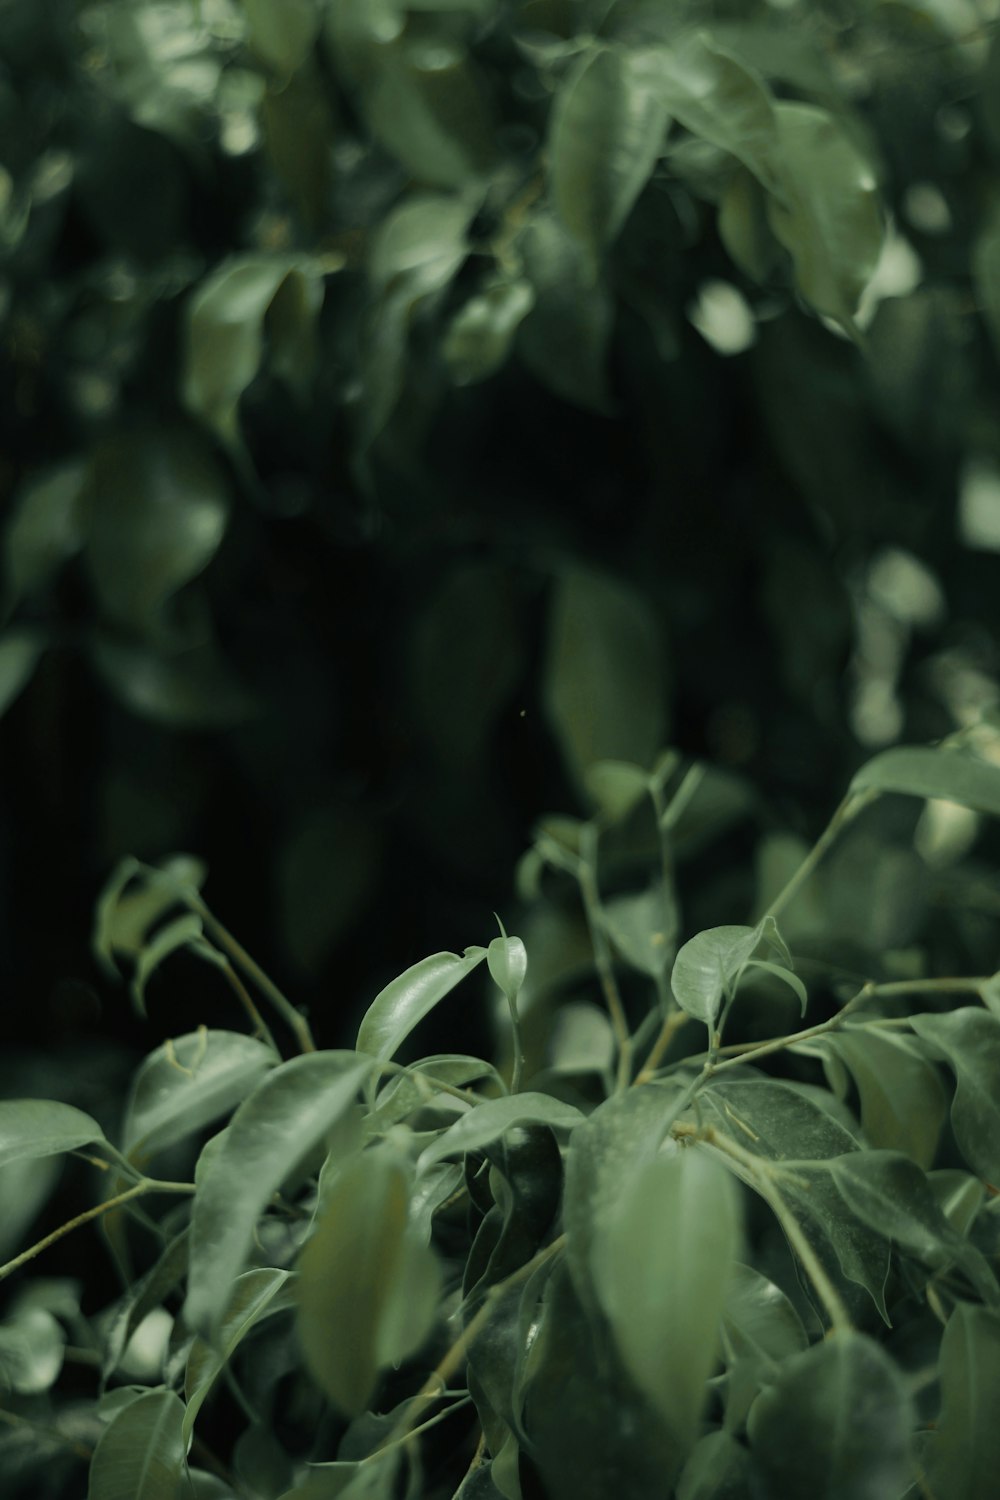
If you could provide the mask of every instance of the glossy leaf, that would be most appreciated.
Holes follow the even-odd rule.
[[[523,941],[519,938],[510,938],[505,935],[492,940],[487,950],[487,961],[491,978],[508,1000],[513,1004],[524,982],[527,969],[527,956]]]
[[[583,54],[560,88],[550,118],[548,157],[553,200],[564,225],[577,237],[591,262],[596,263],[601,251],[613,241],[653,169],[663,143],[668,116],[662,93],[632,65],[628,52],[615,48],[598,46]]]
[[[452,1154],[472,1151],[494,1140],[510,1127],[527,1124],[545,1124],[557,1130],[573,1130],[585,1117],[577,1107],[546,1094],[525,1091],[511,1096],[483,1101],[461,1117],[424,1150],[419,1160],[422,1170]]]
[[[280,1060],[271,1048],[253,1038],[234,1032],[202,1029],[164,1044],[146,1057],[134,1079],[126,1110],[121,1145],[127,1154],[147,1158],[229,1112],[249,1093],[260,1078]]]
[[[939,749],[924,747],[898,747],[881,753],[863,766],[851,782],[851,793],[871,791],[900,793],[921,798],[951,801],[979,812],[1000,816],[1000,768],[957,749]]]
[[[181,1429],[184,1415],[184,1405],[174,1392],[155,1388],[129,1404],[116,1415],[98,1441],[90,1466],[88,1500],[176,1500],[183,1470],[185,1450]]]
[[[89,479],[90,514],[85,556],[102,607],[114,622],[138,632],[152,628],[166,601],[205,569],[217,552],[228,523],[230,504],[226,476],[198,432],[189,428],[151,428],[130,436],[120,435],[97,450]]]
[[[19,1160],[43,1157],[74,1150],[105,1139],[103,1131],[91,1116],[72,1106],[54,1101],[38,1099],[0,1100],[0,1166]]]
[[[877,1148],[904,1152],[925,1169],[932,1165],[949,1104],[937,1069],[917,1049],[919,1045],[901,1033],[849,1026],[816,1042],[815,1048],[822,1056],[832,1056],[847,1066],[859,1091],[862,1127],[868,1140]]]
[[[792,256],[797,287],[816,311],[850,326],[861,295],[874,272],[883,244],[883,223],[872,168],[832,114],[809,104],[785,101],[774,105],[779,136],[781,189],[768,199],[768,217],[774,233]]]
[[[544,707],[570,774],[581,787],[594,761],[621,759],[650,762],[663,736],[665,725],[665,688],[660,638],[655,615],[640,595],[609,575],[574,569],[565,571],[554,583],[543,682]]]
[[[766,941],[786,953],[772,918],[764,918],[756,927],[726,926],[711,928],[697,934],[683,945],[677,955],[671,974],[671,987],[678,1004],[686,1012],[713,1028],[725,1001],[731,1000],[750,959],[762,942]]]
[[[346,1416],[356,1416],[368,1408],[381,1370],[410,1356],[425,1339],[436,1316],[440,1291],[440,1273],[435,1252],[407,1229],[408,1179],[406,1171],[387,1151],[376,1148],[355,1157],[340,1172],[327,1197],[323,1213],[299,1259],[297,1284],[298,1334],[309,1368],[329,1399]]]
[[[959,1149],[972,1169],[994,1186],[1000,1184],[1000,1098],[997,1091],[997,1079],[1000,1074],[1000,1020],[988,1012],[970,1007],[964,1007],[953,1012],[912,1017],[911,1024],[917,1035],[941,1049],[956,1074],[956,1089],[951,1108],[951,1123]]]
[[[657,90],[660,98],[672,115],[696,137],[731,154],[744,163],[766,187],[775,187],[777,180],[774,158],[779,143],[773,102],[765,85],[751,69],[704,33],[694,33],[680,39],[669,48],[640,49],[632,58],[635,72]]]
[[[237,1109],[218,1146],[204,1166],[194,1203],[191,1230],[189,1285],[183,1313],[188,1326],[214,1344],[214,1334],[224,1310],[232,1284],[243,1265],[259,1217],[283,1180],[347,1113],[371,1068],[370,1060],[345,1051],[311,1053],[293,1059],[267,1075]]]
[[[740,1239],[740,1207],[736,1185],[728,1171],[698,1149],[676,1149],[656,1155],[628,1177],[613,1220],[597,1225],[591,1256],[594,1286],[627,1369],[683,1447],[692,1445],[720,1344],[720,1325]]]
[[[476,968],[486,955],[486,949],[472,946],[461,956],[448,952],[432,955],[418,962],[380,991],[367,1010],[358,1032],[357,1049],[380,1058],[390,1058],[416,1025],[464,978]]]
[[[755,1402],[748,1425],[752,1451],[766,1481],[766,1492],[793,1500],[882,1500],[903,1494],[911,1478],[911,1436],[915,1417],[901,1374],[889,1356],[872,1340],[862,1333],[840,1331],[782,1364],[773,1385]]]
[[[953,1500],[988,1500],[995,1489],[1000,1457],[1000,1427],[995,1416],[1000,1407],[1000,1317],[994,1312],[959,1301],[950,1316],[941,1345],[940,1368],[942,1408],[925,1454],[925,1469],[932,1493]]]
[[[285,1270],[261,1268],[248,1271],[237,1277],[231,1289],[230,1299],[218,1327],[216,1345],[208,1345],[200,1336],[194,1339],[187,1357],[184,1380],[185,1408],[182,1430],[185,1449],[189,1448],[198,1414],[215,1382],[243,1339],[262,1319],[292,1306],[292,1299],[287,1286],[291,1273]]]

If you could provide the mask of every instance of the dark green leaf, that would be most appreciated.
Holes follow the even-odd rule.
[[[473,60],[461,47],[443,39],[415,41],[387,49],[379,56],[367,97],[367,113],[374,133],[421,185],[449,188],[473,188],[493,163],[494,151],[494,128],[489,104],[490,86]]]
[[[728,1342],[737,1357],[750,1356],[771,1366],[806,1348],[807,1338],[802,1323],[791,1302],[775,1284],[753,1267],[738,1262],[734,1266],[723,1312],[723,1325]]]
[[[379,1058],[390,1058],[413,1028],[460,982],[486,957],[486,948],[474,947],[466,950],[463,956],[450,953],[434,954],[418,962],[380,991],[369,1007],[360,1025],[357,1041],[358,1051],[370,1053]]]
[[[73,462],[48,470],[22,486],[15,497],[4,531],[5,602],[9,608],[47,582],[56,569],[83,546],[85,531],[80,501],[86,472],[83,463]]]
[[[314,0],[242,0],[247,19],[247,42],[258,57],[281,74],[293,73],[309,55],[320,24],[320,14]]]
[[[931,1492],[943,1500],[992,1500],[1000,1467],[1000,1423],[996,1420],[1000,1404],[1000,1317],[994,1312],[959,1301],[949,1319],[941,1345],[940,1366],[942,1409],[923,1457]]]
[[[232,1285],[250,1246],[257,1220],[284,1179],[348,1112],[371,1069],[371,1060],[346,1051],[310,1053],[293,1059],[268,1074],[238,1108],[200,1175],[191,1226],[189,1286],[183,1315],[189,1327],[212,1343]]]
[[[505,363],[520,324],[530,311],[535,299],[533,288],[524,279],[495,281],[467,301],[451,320],[444,334],[441,351],[454,383],[463,386],[487,379]]]
[[[608,348],[614,321],[614,306],[607,287],[600,281],[595,282],[578,243],[552,214],[539,212],[529,222],[517,242],[525,273],[534,293],[534,303],[519,326],[516,347],[520,358],[537,380],[561,399],[603,415],[610,415],[612,407],[607,375]]]
[[[839,1331],[808,1350],[783,1362],[774,1384],[760,1396],[752,1409],[748,1426],[753,1453],[766,1481],[765,1495],[786,1500],[886,1500],[903,1495],[911,1477],[911,1435],[915,1417],[901,1375],[888,1355],[873,1341],[861,1333]]]
[[[59,1102],[39,1099],[0,1100],[0,1166],[22,1159],[37,1158],[70,1151],[105,1139],[100,1126],[89,1115],[74,1107]]]
[[[184,1389],[186,1403],[182,1431],[185,1449],[189,1448],[198,1414],[214,1383],[247,1333],[264,1318],[292,1306],[292,1299],[287,1286],[291,1273],[282,1269],[260,1268],[248,1271],[237,1277],[231,1289],[230,1299],[218,1326],[216,1346],[211,1346],[196,1335],[189,1351],[185,1368]]]
[[[952,801],[979,812],[1000,816],[1000,768],[960,750],[919,747],[900,747],[883,752],[864,765],[851,782],[851,793],[871,791],[900,793],[920,798]]]
[[[751,1458],[745,1447],[728,1431],[718,1429],[702,1437],[691,1451],[678,1483],[675,1500],[746,1500],[750,1493]]]
[[[181,1430],[184,1414],[184,1405],[174,1392],[156,1388],[139,1397],[116,1415],[98,1442],[90,1466],[88,1500],[177,1500],[185,1456],[185,1449]]]
[[[975,286],[980,310],[998,357],[1000,357],[1000,214],[994,214],[982,227],[972,246],[971,262]]]
[[[167,958],[179,951],[187,951],[219,967],[227,967],[227,959],[204,938],[202,918],[194,912],[185,912],[164,925],[140,950],[130,988],[132,999],[140,1015],[145,1016],[145,988],[151,976]]]
[[[573,1130],[585,1118],[577,1107],[548,1095],[529,1091],[497,1099],[483,1101],[461,1117],[423,1151],[420,1160],[422,1170],[453,1153],[466,1153],[487,1144],[514,1126],[536,1123],[548,1125],[557,1130]]]
[[[1000,1019],[983,1010],[967,1007],[949,1013],[913,1016],[910,1022],[918,1036],[940,1048],[955,1072],[957,1084],[951,1108],[951,1121],[957,1143],[970,1167],[993,1186],[1000,1185],[1000,1095],[996,1086],[1000,1073]]]
[[[142,645],[129,645],[116,638],[98,637],[91,644],[91,661],[110,689],[129,710],[156,724],[175,729],[227,728],[248,720],[257,708],[256,700],[238,683],[212,641],[161,651]]]
[[[583,54],[560,88],[551,114],[548,153],[553,200],[562,221],[581,243],[590,262],[595,266],[603,249],[613,241],[652,171],[663,144],[668,115],[661,91],[633,67],[629,54],[619,49],[599,46]]]
[[[0,715],[6,711],[30,682],[47,644],[45,636],[36,630],[17,628],[0,635]]]

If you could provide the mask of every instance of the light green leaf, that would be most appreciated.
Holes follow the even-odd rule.
[[[850,1212],[879,1234],[896,1242],[901,1248],[936,1270],[954,1263],[961,1267],[981,1297],[994,1304],[1000,1303],[1000,1288],[985,1258],[946,1220],[921,1169],[901,1153],[878,1150],[858,1151],[827,1161],[822,1168],[796,1168],[810,1182],[818,1170],[829,1173]]]
[[[853,778],[850,788],[852,794],[871,791],[900,793],[921,798],[951,801],[979,812],[1000,816],[1000,768],[957,749],[938,749],[927,747],[899,747],[882,752],[864,765]]]
[[[289,275],[314,280],[322,274],[319,266],[302,257],[246,255],[225,260],[202,282],[188,303],[182,393],[186,407],[205,422],[232,448],[241,449],[238,413],[239,399],[257,374],[264,355],[264,318],[281,285]]]
[[[523,279],[494,281],[468,300],[450,321],[443,337],[441,352],[454,384],[463,386],[484,380],[503,367],[519,327],[534,303],[535,293],[530,284]]]
[[[579,1108],[545,1094],[526,1091],[513,1095],[482,1102],[463,1115],[424,1150],[419,1163],[422,1170],[452,1154],[472,1151],[494,1140],[506,1130],[515,1126],[535,1123],[547,1125],[556,1130],[573,1130],[585,1118]]]
[[[764,1078],[732,1080],[722,1076],[711,1080],[698,1096],[700,1106],[711,1116],[713,1124],[747,1149],[771,1161],[804,1160],[822,1160],[858,1150],[858,1143],[850,1131],[821,1106],[823,1091],[818,1090],[816,1099],[793,1083]]]
[[[771,1281],[751,1266],[736,1262],[723,1311],[723,1325],[729,1342],[736,1357],[751,1357],[772,1367],[788,1357],[805,1349],[808,1341],[801,1319],[786,1295]]]
[[[151,629],[168,599],[205,569],[217,551],[227,528],[230,508],[227,478],[197,430],[155,427],[130,435],[117,435],[97,450],[88,483],[89,525],[84,555],[103,610],[114,622],[137,632]]]
[[[148,1314],[162,1307],[165,1300],[187,1273],[189,1232],[187,1226],[167,1243],[160,1256],[145,1275],[134,1281],[103,1327],[103,1342],[102,1379],[106,1382],[119,1366],[122,1355],[133,1333]]]
[[[628,762],[611,760],[593,762],[586,770],[584,779],[587,792],[601,814],[613,822],[621,821],[649,793],[652,778],[648,772]]]
[[[173,1391],[154,1388],[118,1412],[98,1442],[90,1466],[88,1500],[177,1500],[186,1452],[181,1431],[184,1413],[183,1403]]]
[[[0,716],[11,706],[30,681],[47,645],[46,637],[35,629],[15,628],[0,635]]]
[[[607,574],[575,568],[564,571],[553,584],[542,690],[545,709],[570,774],[582,790],[588,770],[596,760],[622,759],[649,764],[663,738],[666,725],[666,690],[660,634],[656,619],[642,595]]]
[[[327,1051],[298,1056],[269,1073],[239,1107],[201,1173],[192,1215],[189,1284],[183,1313],[188,1326],[211,1342],[233,1284],[250,1246],[257,1220],[284,1179],[348,1112],[371,1069],[371,1060],[346,1051]]]
[[[766,941],[786,953],[772,918],[764,918],[755,928],[739,925],[716,927],[700,932],[683,944],[673,965],[670,982],[675,998],[682,1009],[711,1028],[715,1025],[724,1002],[732,999],[750,959],[761,943]]]
[[[994,1312],[959,1301],[951,1314],[942,1339],[940,1358],[942,1408],[923,1458],[931,1493],[948,1500],[992,1500],[1000,1467],[1000,1423],[996,1420],[1000,1405],[1000,1317]]]
[[[58,1378],[63,1365],[65,1337],[61,1324],[50,1312],[40,1307],[24,1307],[0,1323],[0,1391],[28,1396],[38,1395],[50,1389]]]
[[[527,968],[527,956],[523,942],[519,937],[511,938],[505,935],[492,940],[487,950],[487,962],[491,978],[512,1005],[515,1001],[525,979]]]
[[[729,1172],[699,1150],[674,1148],[673,1153],[657,1155],[630,1174],[613,1220],[597,1225],[591,1255],[594,1288],[610,1323],[617,1346],[630,1373],[683,1447],[692,1445],[719,1347],[721,1319],[740,1238],[739,1193]]]
[[[237,1277],[231,1289],[230,1299],[219,1324],[215,1346],[196,1336],[189,1351],[185,1368],[184,1389],[186,1404],[182,1428],[185,1451],[190,1445],[197,1416],[214,1383],[247,1333],[263,1319],[292,1306],[292,1297],[287,1286],[291,1272],[269,1268],[258,1268],[244,1273]]]
[[[295,71],[309,56],[319,28],[320,14],[314,0],[241,0],[247,16],[247,44],[261,59],[280,74],[287,75]]]
[[[91,1116],[72,1106],[54,1101],[30,1098],[0,1101],[0,1166],[18,1160],[44,1157],[74,1150],[86,1145],[105,1141],[103,1131]]]
[[[486,1079],[502,1094],[505,1087],[493,1065],[481,1059],[459,1054],[443,1054],[423,1059],[410,1065],[405,1073],[392,1077],[378,1095],[377,1108],[367,1119],[367,1124],[381,1132],[434,1099],[439,1105],[448,1102],[434,1086],[437,1080],[455,1087],[463,1087],[479,1079]]]
[[[122,1145],[127,1154],[145,1159],[226,1114],[240,1102],[266,1072],[280,1061],[273,1049],[258,1040],[235,1032],[201,1029],[165,1043],[146,1058],[135,1076],[126,1109]]]
[[[859,1091],[862,1129],[873,1147],[905,1153],[926,1170],[932,1165],[949,1103],[937,1069],[917,1050],[919,1046],[903,1033],[849,1026],[807,1045],[815,1052],[836,1058],[849,1069]]]
[[[357,1050],[382,1058],[390,1058],[416,1025],[465,977],[486,957],[486,949],[472,946],[461,956],[446,952],[432,955],[418,962],[380,991],[366,1012],[358,1031]]]
[[[136,959],[144,946],[146,932],[189,894],[196,897],[207,875],[207,867],[193,856],[177,855],[164,860],[155,871],[144,870],[139,861],[128,855],[116,865],[100,894],[96,909],[92,945],[94,953],[103,968],[113,976],[119,974],[113,956],[120,952]]]
[[[600,281],[595,282],[580,245],[553,215],[543,211],[536,213],[519,236],[516,247],[534,294],[534,303],[518,328],[516,347],[520,359],[539,382],[563,400],[606,416],[614,410],[607,379],[608,349],[614,321],[614,304],[607,287]]]
[[[550,116],[548,155],[553,202],[564,224],[582,245],[589,261],[596,266],[601,253],[614,239],[652,171],[662,147],[668,118],[667,106],[659,90],[633,66],[629,54],[617,48],[598,46],[583,54],[561,85]]]
[[[873,1340],[856,1331],[839,1331],[803,1353],[783,1362],[774,1384],[760,1395],[751,1412],[748,1426],[752,1452],[764,1476],[769,1494],[781,1495],[784,1500],[882,1500],[903,1495],[911,1479],[911,1450],[914,1413],[901,1374],[891,1359]]]
[[[410,1356],[426,1338],[437,1312],[441,1281],[437,1259],[430,1247],[407,1229],[409,1175],[403,1164],[387,1150],[375,1148],[348,1161],[332,1185],[321,1217],[298,1261],[298,1334],[310,1371],[340,1413],[355,1417],[367,1409],[381,1370]]]
[[[773,102],[765,83],[742,62],[702,32],[679,39],[673,46],[642,49],[633,54],[633,71],[658,93],[667,110],[694,136],[735,156],[769,189],[777,185],[774,155],[779,142]]]
[[[851,327],[858,302],[875,269],[882,247],[884,228],[873,169],[832,114],[814,106],[797,102],[782,102],[773,106],[780,139],[780,191],[769,198],[767,208],[771,228],[792,257],[798,289],[816,311]]]
[[[918,1036],[940,1048],[955,1072],[957,1085],[951,1108],[951,1122],[958,1147],[973,1171],[994,1186],[1000,1186],[1000,1094],[996,1085],[1000,1074],[1000,1020],[987,1011],[965,1007],[949,1013],[913,1016],[910,1023]]]
[[[752,957],[746,964],[746,969],[759,969],[772,975],[793,991],[800,1004],[802,1017],[804,1016],[808,1005],[808,994],[804,985],[797,975],[783,965],[776,964],[767,960]]]
[[[679,916],[671,893],[660,880],[646,890],[633,895],[618,896],[604,901],[602,910],[605,928],[619,951],[630,964],[641,972],[653,978],[663,973],[675,954]]]

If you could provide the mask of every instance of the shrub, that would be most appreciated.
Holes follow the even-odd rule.
[[[250,1032],[205,1027],[164,1041],[138,1067],[117,1129],[65,1103],[30,1098],[0,1103],[5,1187],[58,1153],[92,1164],[92,1205],[7,1261],[12,1281],[0,1333],[6,1387],[0,1442],[5,1495],[78,1495],[89,1463],[89,1500],[447,1499],[565,1500],[829,1497],[835,1500],[986,1499],[995,1483],[1000,1362],[997,1189],[1000,1178],[1000,988],[996,974],[951,978],[931,971],[920,943],[866,954],[867,973],[838,931],[839,885],[856,881],[849,844],[870,824],[888,852],[905,844],[876,815],[914,800],[1000,816],[994,736],[979,734],[960,743],[885,751],[861,768],[820,840],[776,887],[772,860],[756,923],[687,931],[685,873],[711,808],[705,769],[664,754],[650,771],[619,761],[592,767],[593,820],[545,819],[519,873],[527,943],[502,931],[488,945],[427,956],[387,985],[368,1006],[353,1049],[316,1050],[308,1024],[203,902],[198,861],[125,862],[100,898],[94,947],[108,967],[130,962],[132,999],[142,1009],[150,974],[182,947],[216,966],[246,1012]],[[413,1033],[460,986],[497,1008],[497,1061],[454,1053],[420,1057]],[[46,1277],[41,1251],[96,1222],[125,1284],[110,1304],[87,1311],[86,1260],[75,1277]],[[943,883],[983,885],[982,872],[937,862]],[[260,1001],[298,1049],[284,1058]]]

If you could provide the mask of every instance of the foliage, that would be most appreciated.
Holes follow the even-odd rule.
[[[136,1072],[117,1131],[63,1102],[30,1098],[0,1103],[0,1169],[68,1154],[91,1164],[91,1205],[0,1266],[13,1280],[0,1329],[5,1386],[0,1451],[7,1495],[79,1494],[86,1465],[89,1500],[291,1500],[504,1497],[745,1500],[822,1495],[834,1500],[986,1500],[995,1484],[1000,1335],[998,1253],[1000,975],[941,977],[919,949],[868,954],[869,970],[797,952],[806,896],[816,882],[830,900],[849,841],[902,798],[940,798],[996,816],[1000,808],[995,736],[970,742],[888,751],[863,766],[820,840],[777,891],[760,890],[761,920],[681,935],[683,828],[694,768],[668,753],[651,772],[620,762],[600,767],[604,810],[585,824],[550,818],[524,862],[526,943],[516,936],[419,961],[374,997],[351,1049],[317,1050],[307,1022],[204,905],[197,862],[125,863],[100,898],[94,940],[106,963],[148,975],[181,942],[210,953],[245,1008],[251,1034],[203,1027],[158,1046]],[[499,1059],[420,1054],[413,1034],[458,986],[495,1010]],[[42,1251],[97,1222],[124,1278],[120,1296],[85,1312],[87,1276],[30,1275]],[[545,926],[584,920],[590,956],[568,972],[546,971]],[[604,895],[618,861],[640,862],[646,888],[628,898]],[[298,1047],[285,1057],[253,995],[254,989]]]
[[[319,1006],[347,966],[357,992],[370,981],[370,937],[389,942],[382,978],[504,890],[528,826],[552,805],[591,811],[587,777],[594,759],[648,760],[664,739],[748,777],[768,819],[812,837],[831,794],[877,744],[942,737],[995,701],[997,446],[997,45],[985,6],[694,0],[363,0],[50,0],[0,11],[2,362],[3,631],[0,635],[0,735],[27,790],[11,808],[12,944],[19,993],[66,976],[81,941],[70,915],[124,853],[196,847],[263,937],[265,960]],[[426,895],[387,939],[377,917],[417,873]],[[71,1039],[79,1017],[64,993],[46,1021]],[[47,902],[64,914],[55,944],[40,939]],[[319,1021],[334,1042],[346,1016]]]

